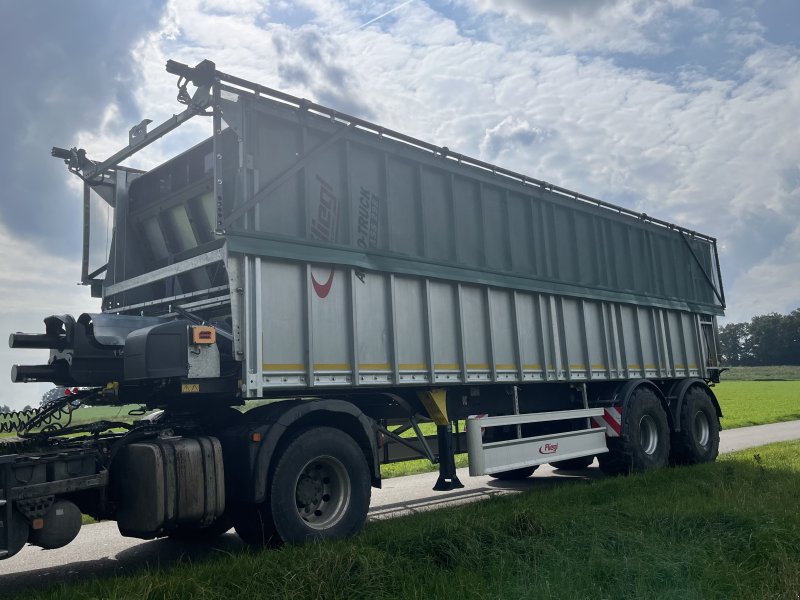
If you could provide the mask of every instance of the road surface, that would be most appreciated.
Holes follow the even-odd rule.
[[[166,539],[144,541],[120,536],[115,522],[104,522],[84,527],[74,542],[64,548],[46,551],[29,545],[11,559],[0,562],[0,595],[9,595],[24,590],[89,576],[106,576],[131,572],[146,566],[168,565],[184,557],[195,559],[221,552],[240,552],[245,546],[232,531],[223,536],[213,546],[193,545]],[[462,504],[498,495],[551,486],[563,480],[602,477],[597,468],[568,472],[555,470],[546,465],[539,468],[533,477],[519,482],[502,482],[486,477],[469,477],[466,469],[460,469],[458,474],[465,487],[451,492],[432,492],[437,473],[428,473],[384,480],[382,490],[373,489],[369,520],[379,520],[417,512]],[[721,433],[720,452],[729,452],[774,442],[800,439],[800,421],[728,430]]]

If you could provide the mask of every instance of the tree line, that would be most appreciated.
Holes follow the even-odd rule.
[[[11,406],[6,405],[0,405],[0,414],[9,414],[16,411],[10,407]],[[30,405],[26,405],[23,409],[20,410],[25,411],[29,411],[33,409]]]
[[[731,323],[720,327],[719,331],[720,351],[723,363],[731,366],[800,365],[800,307],[787,315],[772,313],[753,317],[749,323]]]

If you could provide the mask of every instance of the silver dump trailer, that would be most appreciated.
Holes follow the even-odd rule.
[[[13,367],[14,381],[51,381],[72,391],[35,414],[15,415],[0,426],[21,436],[0,453],[1,551],[10,556],[27,542],[53,548],[71,541],[81,512],[117,521],[124,535],[214,537],[232,526],[249,543],[336,537],[358,531],[365,518],[372,486],[380,485],[380,464],[426,456],[440,467],[436,490],[460,487],[453,454],[468,451],[471,475],[525,478],[541,463],[584,469],[597,457],[604,472],[620,473],[717,458],[720,409],[709,384],[719,381],[716,317],[723,314],[724,298],[714,238],[453,152],[310,102],[222,73],[209,60],[192,67],[170,61],[166,69],[179,77],[179,100],[188,108],[148,132],[147,121],[131,129],[128,146],[105,161],[94,161],[81,149],[53,149],[84,182],[84,255],[82,280],[102,302],[102,313],[46,317],[44,334],[11,334],[11,347],[48,349],[47,364]],[[211,137],[148,172],[121,166],[127,158],[197,115],[210,117]],[[82,404],[134,404],[159,410],[132,424],[98,423],[57,428],[47,424]],[[93,239],[92,207],[98,195],[113,212],[113,234],[103,265],[90,265],[105,241]],[[434,421],[436,434],[423,432],[425,420]]]

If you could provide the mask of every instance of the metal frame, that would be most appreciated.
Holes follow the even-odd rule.
[[[217,262],[224,262],[226,259],[226,252],[224,248],[219,248],[209,252],[193,257],[130,279],[119,282],[106,287],[105,292],[107,297],[111,296],[143,286],[154,282],[163,280]]]
[[[604,408],[585,408],[576,410],[520,414],[492,417],[469,416],[466,422],[467,444],[469,455],[469,472],[471,476],[489,474],[563,460],[607,452],[606,438],[604,429],[593,428],[522,438],[519,433],[515,438],[488,443],[483,441],[483,430],[494,427],[515,426],[518,432],[523,424],[551,422],[575,419],[586,419],[602,416]],[[566,444],[567,450],[563,451],[558,448]]]

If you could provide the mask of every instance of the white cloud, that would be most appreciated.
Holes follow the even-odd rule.
[[[545,26],[560,43],[571,50],[613,52],[625,52],[639,54],[664,54],[672,49],[672,29],[676,20],[691,14],[692,18],[713,21],[716,12],[705,9],[695,9],[693,0],[580,0],[553,2],[548,0],[464,0],[478,10],[503,14],[513,19],[522,19],[526,22]]]
[[[76,317],[83,312],[100,312],[99,300],[91,298],[88,289],[76,284],[80,277],[80,263],[55,256],[43,255],[41,249],[34,244],[15,235],[0,224],[0,245],[4,250],[3,260],[0,264],[0,297],[4,298],[0,306],[0,332],[7,334],[15,332],[44,333],[43,319],[54,314],[71,314]],[[0,346],[0,364],[6,368],[5,373],[0,372],[0,404],[7,404],[13,408],[20,408],[26,404],[37,406],[45,390],[53,386],[42,384],[13,384],[10,380],[10,368],[12,364],[45,364],[48,359],[48,350],[12,350],[4,344]],[[77,232],[54,232],[54,236],[62,235],[65,244],[76,244]]]
[[[757,43],[742,50],[741,40],[713,34],[702,41],[718,52],[745,52],[736,76],[712,75],[701,66],[685,64],[666,74],[616,63],[606,53],[615,51],[660,53],[673,38],[659,39],[653,28],[667,20],[698,18],[713,24],[722,17],[686,2],[657,2],[648,8],[633,0],[621,0],[564,11],[556,3],[468,0],[476,7],[517,15],[515,20],[477,15],[470,29],[417,0],[367,27],[360,25],[401,3],[304,0],[299,3],[207,3],[173,0],[158,27],[132,53],[141,79],[132,93],[143,115],[159,122],[184,107],[175,102],[175,78],[163,70],[168,57],[191,65],[209,57],[222,70],[303,97],[327,102],[338,110],[369,111],[372,121],[461,152],[718,236],[732,320],[745,320],[756,313],[789,311],[800,305],[800,229],[800,147],[796,107],[800,105],[800,50]],[[80,265],[53,259],[46,269],[33,266],[21,278],[16,268],[0,272],[8,302],[0,313],[0,328],[38,330],[42,318],[53,312],[83,312],[95,305],[75,283]],[[197,118],[146,151],[133,163],[152,166],[210,134],[210,120]],[[126,144],[129,124],[120,122],[118,105],[111,104],[99,128],[82,134],[81,142],[96,158]],[[37,253],[6,232],[0,232],[0,242],[19,249],[18,261]],[[302,23],[290,24],[290,11],[303,9],[307,14]],[[742,23],[721,27],[725,31],[746,31]],[[546,11],[538,15],[523,14],[531,5]]]
[[[787,313],[800,307],[800,225],[796,225],[792,232],[784,239],[782,244],[777,248],[764,260],[747,269],[743,276],[734,281],[729,294],[736,299],[736,305],[727,313],[727,320],[731,322],[747,321],[754,315],[772,312]]]

